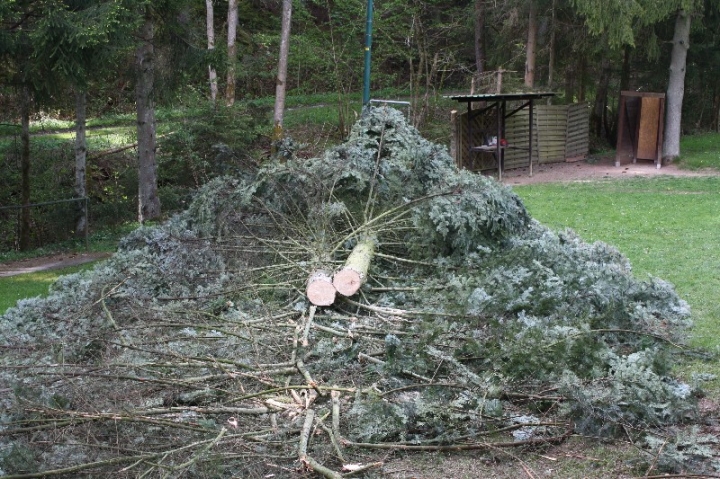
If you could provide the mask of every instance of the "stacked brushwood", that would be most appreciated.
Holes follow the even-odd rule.
[[[492,179],[457,170],[445,149],[422,138],[395,109],[379,108],[366,110],[346,142],[317,158],[270,161],[249,178],[217,178],[204,187],[187,211],[156,227],[142,227],[124,239],[113,257],[90,271],[60,278],[47,298],[24,300],[0,318],[0,475],[28,477],[76,476],[85,472],[97,477],[262,477],[312,471],[326,477],[381,473],[383,465],[374,450],[438,451],[518,449],[562,442],[573,432],[609,436],[689,421],[696,414],[693,390],[668,376],[670,360],[689,326],[688,306],[661,280],[638,281],[619,252],[603,243],[586,244],[571,232],[554,233],[530,218],[518,196]]]

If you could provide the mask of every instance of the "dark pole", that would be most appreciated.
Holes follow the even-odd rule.
[[[529,101],[529,149],[528,147],[529,155],[529,176],[532,177],[533,175],[533,129],[534,107],[534,103],[532,97]]]
[[[84,229],[84,233],[85,247],[86,251],[89,251],[89,198],[85,196],[84,201],[84,207],[83,205],[84,211],[85,220]]]
[[[371,59],[372,35],[373,9],[373,0],[368,0],[367,5],[366,33],[365,38],[364,68],[363,85],[363,106],[369,105],[370,97],[370,81]]]

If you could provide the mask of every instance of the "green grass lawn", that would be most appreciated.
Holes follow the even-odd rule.
[[[65,268],[24,274],[0,278],[0,316],[9,308],[15,305],[18,300],[38,296],[43,296],[47,294],[49,286],[61,275],[69,274],[88,269],[93,268],[93,263],[86,263],[86,264]]]
[[[675,285],[676,291],[691,305],[695,327],[688,342],[690,346],[706,350],[714,354],[720,352],[720,302],[717,297],[720,289],[720,177],[688,178],[657,177],[583,183],[529,185],[515,188],[533,217],[555,230],[570,228],[587,241],[602,241],[616,247],[630,259],[635,276],[642,280],[650,275],[661,278]],[[707,372],[720,376],[720,365],[697,361],[687,366],[687,372]],[[712,388],[720,387],[720,383],[714,382]]]
[[[702,133],[683,137],[681,144],[681,166],[691,169],[714,168],[720,167],[720,135],[716,133]]]

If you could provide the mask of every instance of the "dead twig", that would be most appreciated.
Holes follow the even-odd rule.
[[[327,393],[318,387],[318,383],[314,380],[309,372],[301,358],[296,361],[297,368],[306,380],[308,385],[317,391],[321,396],[325,396]]]
[[[568,429],[566,433],[562,435],[553,437],[523,440],[524,441],[502,442],[483,442],[467,444],[437,445],[416,445],[397,443],[359,443],[343,440],[342,443],[347,446],[369,449],[382,449],[412,451],[428,451],[445,452],[475,450],[514,448],[532,445],[557,444],[564,442],[572,433],[572,429]]]
[[[313,409],[307,409],[304,423],[301,431],[298,452],[298,456],[301,463],[305,466],[329,479],[342,479],[342,476],[338,473],[329,469],[318,462],[308,455],[307,450],[311,433],[313,428],[315,413]]]
[[[301,344],[305,347],[309,346],[308,338],[310,329],[313,323],[313,320],[316,312],[317,306],[313,304],[314,305],[310,305],[308,317],[305,323],[302,337]]]

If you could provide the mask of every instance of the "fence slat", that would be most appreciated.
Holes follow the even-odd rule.
[[[576,159],[587,155],[589,144],[589,109],[586,103],[571,105],[536,105],[534,111],[533,138],[533,162],[542,164],[547,163],[562,162],[569,158]],[[528,166],[528,161],[529,111],[525,108],[506,120],[506,139],[510,148],[505,150],[505,169]],[[473,171],[480,171],[498,168],[493,155],[486,153],[473,153],[472,158],[468,159],[467,112],[457,115],[457,165]],[[481,128],[494,131],[495,123],[495,112],[487,112],[487,114],[475,117],[473,121],[474,145],[483,144]],[[512,148],[513,146],[525,149]]]

